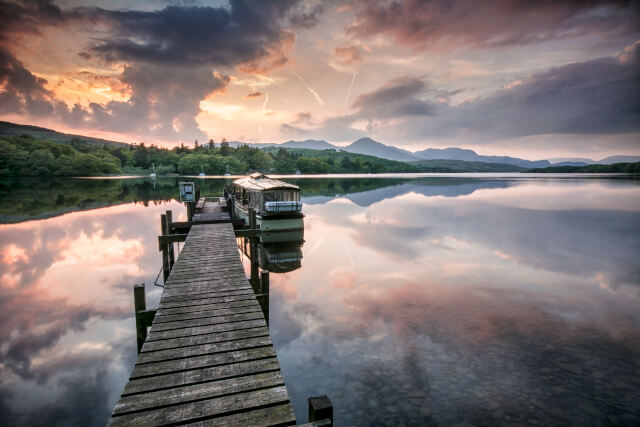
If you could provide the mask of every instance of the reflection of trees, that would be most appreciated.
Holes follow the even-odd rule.
[[[40,217],[50,217],[77,210],[82,210],[124,203],[170,200],[178,197],[178,183],[182,178],[164,178],[156,180],[155,185],[150,179],[112,179],[36,178],[0,178],[0,223],[13,223]],[[225,180],[207,180],[198,183],[203,195],[221,195]]]
[[[124,203],[139,202],[146,204],[150,201],[166,201],[178,198],[178,182],[193,178],[162,178],[152,181],[147,178],[125,179],[32,178],[0,178],[0,223],[12,223],[32,219],[50,217],[77,210],[83,210]],[[303,197],[344,195],[394,187],[402,193],[410,191],[448,195],[467,194],[478,188],[505,187],[512,184],[504,181],[462,178],[340,178],[313,179],[283,179],[300,186]],[[230,184],[230,179],[195,180],[203,196],[213,196],[222,195],[223,186]]]

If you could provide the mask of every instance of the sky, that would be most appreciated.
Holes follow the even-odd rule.
[[[600,158],[616,154],[640,154],[640,1],[557,1],[499,0],[488,2],[461,0],[444,1],[410,0],[268,0],[192,1],[0,0],[0,120],[43,126],[62,131],[122,141],[172,146],[206,141],[283,142],[289,140],[322,139],[343,146],[363,136],[414,152],[428,148],[463,147],[488,155],[509,155],[533,159],[564,157]]]

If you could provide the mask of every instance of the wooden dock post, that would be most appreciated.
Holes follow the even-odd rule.
[[[172,222],[173,224],[172,217],[172,211],[167,209],[166,214],[166,224],[167,228],[166,233],[163,229],[163,235],[172,234]],[[168,245],[168,249],[169,263],[171,269],[175,263],[175,259],[173,243],[169,243]]]
[[[249,208],[248,210],[249,224],[249,228],[251,229],[255,229],[257,221],[256,220],[256,213],[254,209],[253,208]]]
[[[269,281],[269,271],[263,269],[260,274],[260,292],[258,296],[258,300],[264,315],[268,327],[269,324]]]
[[[250,280],[254,291],[258,292],[259,284],[259,271],[258,256],[257,239],[254,237],[250,237],[249,239],[251,268],[251,273]],[[256,211],[252,208],[248,208],[249,224],[249,228],[252,230],[256,229]]]
[[[169,245],[165,244],[166,245],[161,245],[162,257],[163,280],[165,283],[170,273],[171,268],[168,250]],[[162,235],[168,235],[168,226],[166,214],[161,214],[161,231]]]
[[[191,222],[195,211],[195,202],[186,202],[188,222]]]
[[[310,423],[327,419],[331,422],[327,425],[333,425],[333,406],[331,400],[325,395],[308,398],[309,420]]]
[[[146,310],[146,302],[145,287],[144,283],[140,284],[134,284],[134,305],[136,326],[137,344],[137,349],[139,354],[143,344],[146,339],[147,334],[147,330],[146,325],[144,325],[142,317],[139,313]]]

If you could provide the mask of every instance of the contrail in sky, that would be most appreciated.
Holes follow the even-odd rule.
[[[352,80],[348,89],[348,91],[344,102],[344,106],[346,106],[355,80],[357,72],[357,70],[355,70],[353,75]]]
[[[324,106],[325,104],[324,102],[317,92],[310,87],[302,78],[302,77],[292,70],[292,71],[297,78],[306,86],[309,91],[314,97],[318,103],[319,105]]]
[[[267,111],[266,110],[266,107],[269,101],[269,93],[266,93],[265,100],[262,107],[263,112]]]

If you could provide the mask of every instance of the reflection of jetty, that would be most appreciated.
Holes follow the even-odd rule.
[[[189,222],[173,223],[170,210],[162,218],[162,235],[159,240],[165,274],[165,285],[157,310],[146,310],[144,299],[144,284],[134,287],[139,352],[138,358],[120,399],[116,404],[108,425],[170,425],[202,422],[213,425],[294,425],[296,420],[267,326],[269,273],[263,270],[258,277],[257,261],[252,264],[252,279],[248,282],[237,247],[232,221],[222,202],[198,199],[198,203],[189,207]],[[309,398],[310,421],[320,420],[313,425],[331,425],[325,417],[332,418],[332,409],[326,398]],[[257,236],[254,214],[250,229],[237,231],[238,235]],[[184,241],[183,249],[174,263],[173,242]]]

